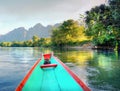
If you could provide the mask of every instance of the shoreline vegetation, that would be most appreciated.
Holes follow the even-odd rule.
[[[48,40],[50,41],[45,43],[45,40],[44,43],[46,44],[41,43],[41,45],[35,45],[31,42],[31,45],[28,44],[28,45],[25,43],[29,41],[19,42],[2,42],[0,43],[0,47],[42,47],[53,48],[57,48],[70,49],[91,49],[104,50],[114,50],[114,47],[106,46],[95,46],[92,42],[88,41],[86,42],[85,40],[85,43],[81,42],[81,43],[78,44],[80,45],[70,45],[56,46],[52,45],[52,43],[51,43],[49,37]],[[29,40],[31,41],[33,40]]]
[[[32,42],[32,40],[25,41],[21,42],[2,42],[0,43],[0,47],[43,47],[52,48],[56,48],[71,49],[88,49],[86,50],[90,49],[97,50],[95,49],[100,50],[113,50],[113,52],[115,48],[110,46],[98,46],[94,45],[91,41],[83,41],[78,44],[73,45],[75,44],[71,45],[66,45],[56,46],[51,43],[51,39],[49,38],[44,38],[40,39],[43,40],[40,44],[40,40],[38,44],[36,41],[36,44]]]
[[[99,6],[97,6],[88,11],[86,11],[85,15],[80,15],[80,19],[77,21],[70,19],[63,22],[59,27],[55,28],[52,29],[51,38],[40,38],[37,36],[35,34],[31,40],[29,40],[21,42],[1,42],[0,45],[2,47],[56,47],[61,48],[59,47],[68,48],[84,48],[93,49],[110,50],[119,51],[120,49],[120,23],[119,25],[120,19],[120,4],[119,6],[120,0],[108,0],[108,5],[103,4]]]

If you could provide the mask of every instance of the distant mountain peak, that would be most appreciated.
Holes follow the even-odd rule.
[[[52,25],[47,25],[46,28],[53,27]]]
[[[23,27],[17,27],[19,28],[15,28],[14,30],[17,29],[26,29]]]
[[[13,30],[11,31],[28,31],[23,27],[20,27],[16,28]]]
[[[37,23],[34,27],[44,27],[41,23]]]
[[[46,27],[39,23],[36,24],[36,25],[32,27],[27,30],[23,27],[16,28],[8,33],[4,35],[1,35],[0,38],[0,42],[9,41],[22,41],[29,40],[35,35],[39,36],[41,38],[46,38],[51,37],[52,29],[54,27],[56,27],[56,25],[52,25],[54,26],[50,25],[46,26]],[[59,25],[61,24],[57,24],[57,26]]]

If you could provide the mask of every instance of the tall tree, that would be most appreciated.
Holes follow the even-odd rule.
[[[38,43],[40,39],[39,37],[34,35],[32,38],[33,42],[33,47],[38,47],[39,45],[39,43]]]
[[[24,47],[32,47],[33,45],[33,41],[31,40],[26,40],[28,41],[24,41],[23,44]]]
[[[91,10],[86,12],[86,21],[85,19],[87,26],[86,32],[85,30],[86,35],[91,36],[93,38],[93,42],[98,45],[98,44],[107,45],[112,45],[110,46],[114,45],[115,47],[115,42],[117,47],[118,42],[115,41],[119,38],[120,34],[118,30],[119,30],[119,27],[114,27],[119,24],[116,24],[116,22],[119,23],[114,19],[113,15],[114,17],[113,11],[115,10],[116,12],[115,8],[111,9],[112,5],[111,7],[111,3],[109,6],[104,5],[96,6],[96,7],[91,9]],[[111,2],[112,1],[120,1],[118,0],[110,0],[110,4]],[[115,6],[114,6],[114,7],[118,8]]]
[[[120,46],[120,22],[119,24],[120,20],[120,0],[109,0],[109,3],[110,9],[112,13],[112,20],[111,18],[112,21],[111,30],[115,31],[114,32],[115,37],[116,35],[115,40],[116,45],[115,50],[119,49],[118,48],[118,43]]]
[[[84,26],[80,26],[78,22],[71,19],[70,20],[64,21],[60,27],[56,29],[53,30],[52,41],[55,45],[60,45],[58,46],[64,45],[62,46],[67,45],[77,42],[79,42],[80,38],[80,36],[81,38],[84,30]]]

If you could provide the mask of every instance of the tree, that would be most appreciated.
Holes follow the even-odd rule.
[[[87,26],[87,30],[86,28],[85,33],[87,36],[91,36],[93,38],[93,42],[97,45],[112,45],[110,46],[114,45],[115,47],[115,43],[116,39],[118,39],[120,35],[120,33],[117,31],[120,30],[116,27],[114,27],[116,20],[114,19],[113,15],[112,11],[113,12],[110,7],[112,6],[110,5],[111,6],[101,5],[100,6],[96,6],[96,7],[91,9],[91,10],[86,12],[86,21],[85,19]],[[113,1],[115,0],[110,0]]]
[[[73,44],[73,43],[78,42],[80,41],[81,35],[83,35],[84,26],[80,26],[78,22],[79,21],[75,21],[71,19],[70,20],[64,21],[61,26],[55,29],[53,29],[52,41],[54,45],[61,46]]]
[[[39,46],[43,46],[46,47],[51,46],[51,38],[41,38],[39,41]]]
[[[115,38],[115,42],[116,46],[115,45],[115,50],[118,50],[118,45],[120,45],[120,22],[119,24],[120,20],[120,0],[109,0],[109,3],[110,9],[112,13],[112,17],[111,22],[112,20],[111,30],[113,30]]]
[[[12,43],[11,47],[21,47],[23,43],[21,42],[16,41],[12,42]]]
[[[24,47],[32,47],[33,45],[33,41],[31,40],[26,40],[28,41],[24,41],[23,44]]]
[[[120,29],[120,22],[119,24],[120,20],[120,0],[109,0],[109,4],[112,14],[112,25],[115,27]]]
[[[38,47],[40,45],[38,43],[40,39],[38,36],[34,36],[32,37],[33,43],[33,47]]]
[[[2,47],[9,47],[13,44],[10,42],[1,42],[0,45]]]

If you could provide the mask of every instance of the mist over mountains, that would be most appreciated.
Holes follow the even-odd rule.
[[[6,42],[10,41],[8,42],[15,41],[23,41],[32,39],[33,36],[36,35],[40,37],[41,38],[47,38],[51,37],[52,31],[52,29],[57,27],[60,26],[60,23],[53,25],[54,26],[50,25],[46,26],[46,27],[39,23],[34,26],[28,29],[28,30],[23,27],[20,27],[15,29],[4,35],[0,35],[0,42]]]

